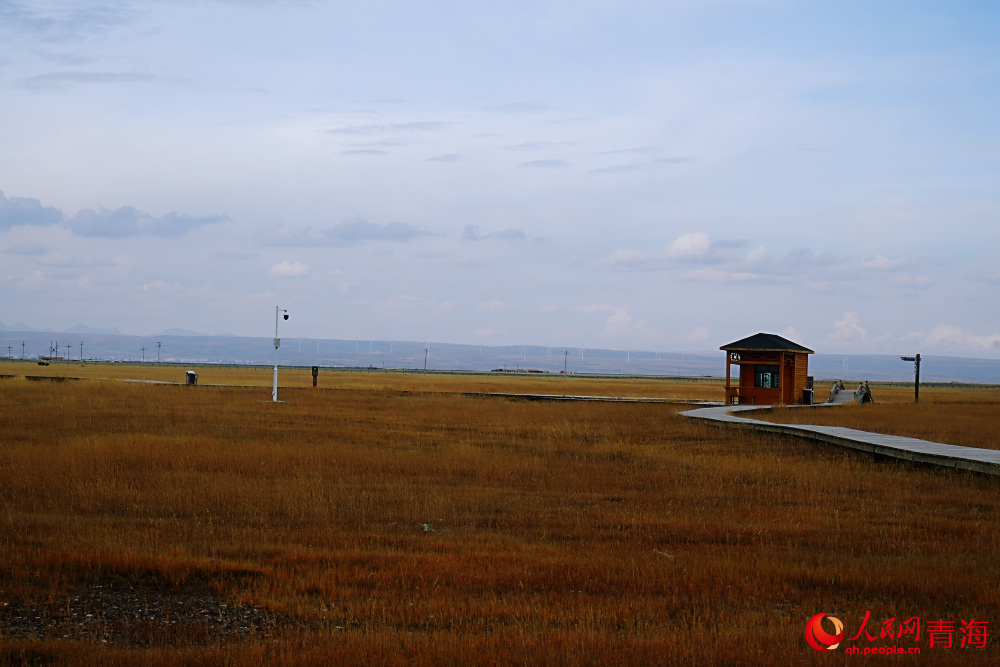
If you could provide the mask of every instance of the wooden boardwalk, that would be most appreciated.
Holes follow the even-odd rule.
[[[740,406],[706,407],[679,413],[686,417],[706,420],[719,424],[802,437],[868,452],[911,461],[974,471],[994,475],[1000,475],[1000,451],[987,449],[951,445],[907,437],[880,434],[841,427],[797,424],[793,425],[778,424],[737,416],[733,413],[765,409],[771,406],[745,405]],[[853,392],[849,391],[840,393],[850,397],[839,402],[853,401]],[[834,404],[826,403],[814,407]]]

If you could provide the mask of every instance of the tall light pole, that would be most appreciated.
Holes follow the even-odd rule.
[[[275,356],[273,382],[272,398],[273,402],[278,402],[278,349],[280,346],[280,339],[278,336],[278,332],[279,314],[282,313],[285,320],[289,318],[287,311],[276,306],[275,333],[274,341]]]
[[[157,364],[160,364],[160,354],[161,342],[157,341]]]
[[[80,360],[82,364],[83,362],[83,341],[81,341],[80,344]]]

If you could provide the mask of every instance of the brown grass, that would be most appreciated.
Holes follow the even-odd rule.
[[[0,380],[0,602],[50,618],[96,586],[144,595],[211,596],[232,606],[256,606],[269,621],[246,635],[225,635],[206,622],[160,626],[143,619],[107,622],[100,633],[0,640],[0,664],[477,664],[828,664],[832,658],[809,650],[802,637],[804,620],[820,610],[836,614],[854,630],[867,608],[880,621],[890,616],[1000,621],[1000,530],[994,520],[1000,503],[1000,481],[971,474],[905,465],[799,440],[718,428],[679,417],[677,407],[663,405],[548,403],[460,397],[469,381],[434,377],[434,393],[386,387],[337,391],[284,390],[288,404],[270,405],[267,389],[193,388],[102,382],[60,383]],[[927,664],[996,663],[997,650],[928,650],[923,640]],[[0,634],[11,634],[11,616],[0,613]]]
[[[953,388],[922,388],[920,404],[913,403],[913,389],[907,387],[872,387],[876,403],[859,406],[853,403],[834,407],[806,408],[780,408],[752,413],[751,417],[773,422],[840,426],[886,434],[906,436],[950,444],[1000,450],[1000,390]]]
[[[724,395],[723,382],[720,378],[694,378],[687,380],[670,380],[635,378],[616,379],[569,375],[464,373],[431,372],[426,374],[413,371],[329,369],[320,369],[318,381],[321,389],[418,391],[423,392],[497,392],[676,398],[722,400]],[[49,366],[39,366],[33,362],[0,362],[0,373],[21,378],[25,376],[94,379],[136,379],[183,383],[185,370],[197,371],[200,385],[223,384],[242,386],[272,387],[273,369],[268,367],[237,367],[214,365],[166,365],[126,363],[53,363]],[[280,368],[279,388],[312,387],[311,370],[299,368]]]

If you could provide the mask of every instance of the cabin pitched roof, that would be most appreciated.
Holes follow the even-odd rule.
[[[740,351],[745,350],[779,352],[796,352],[808,354],[813,354],[813,351],[789,340],[775,334],[758,333],[719,348],[725,351]]]

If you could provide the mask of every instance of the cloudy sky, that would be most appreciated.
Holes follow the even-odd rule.
[[[79,323],[143,335],[171,328],[268,336],[276,304],[292,312],[283,336],[400,339],[492,344],[533,343],[705,351],[757,331],[784,333],[820,352],[1000,355],[1000,10],[995,3],[731,1],[707,2],[227,2],[0,2],[0,322],[63,329]]]

